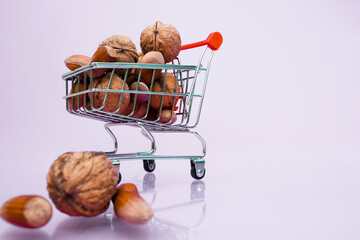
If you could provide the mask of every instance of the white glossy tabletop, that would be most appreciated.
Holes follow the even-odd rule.
[[[145,173],[141,161],[125,161],[121,163],[122,182],[135,183],[143,197],[154,208],[154,219],[143,226],[132,226],[124,223],[113,215],[112,204],[106,213],[90,218],[66,216],[55,208],[50,223],[39,229],[24,229],[13,226],[0,219],[0,240],[142,239],[201,239],[302,240],[306,239],[347,240],[360,239],[360,93],[360,6],[358,1],[323,0],[303,1],[193,1],[187,0],[174,3],[167,1],[130,2],[116,1],[15,0],[0,2],[0,52],[1,92],[0,157],[0,204],[13,197],[25,194],[37,194],[49,199],[46,187],[46,176],[50,166],[57,157],[66,151],[112,151],[112,140],[104,130],[104,123],[71,115],[65,110],[65,85],[61,75],[67,72],[63,60],[73,54],[92,55],[100,42],[111,35],[120,34],[130,36],[139,48],[140,31],[157,20],[176,26],[181,34],[183,44],[203,40],[210,32],[219,31],[225,40],[219,51],[214,54],[199,125],[195,129],[206,141],[206,177],[195,181],[190,175],[189,159],[158,160],[154,173]],[[174,152],[178,154],[201,152],[201,144],[190,137],[163,134],[156,139],[159,152]],[[125,151],[147,150],[150,144],[137,130],[124,127],[115,131],[120,141],[119,148]],[[197,64],[199,53],[195,50],[182,57],[184,64]]]

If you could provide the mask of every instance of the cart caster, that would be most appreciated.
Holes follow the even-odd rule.
[[[193,178],[197,180],[198,180],[202,179],[205,175],[205,171],[206,172],[204,167],[205,163],[204,159],[193,159],[195,160],[191,160],[191,168],[190,173]]]
[[[152,159],[148,159],[150,160],[143,160],[143,166],[145,171],[148,172],[153,172],[155,170],[156,166],[155,161]]]
[[[120,172],[118,172],[118,179],[117,183],[118,185],[121,181],[121,179],[122,177]]]

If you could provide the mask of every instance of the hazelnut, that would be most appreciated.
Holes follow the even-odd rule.
[[[114,209],[115,215],[128,224],[132,224],[136,225],[143,224],[149,221],[153,216],[153,211],[151,207],[139,194],[135,185],[130,183],[124,183],[118,188],[116,193],[113,198]]]
[[[147,53],[138,61],[138,63],[153,64],[165,64],[164,58],[162,54],[159,52],[155,51],[151,51]],[[151,85],[152,79],[156,79],[158,77],[162,70],[160,69],[141,69],[141,80],[146,84],[149,86]],[[135,69],[135,74],[138,75],[140,74],[140,69]]]
[[[72,55],[65,59],[64,62],[67,68],[72,71],[76,69],[86,65],[90,63],[90,58],[86,56],[82,55]]]
[[[40,196],[34,195],[22,195],[13,198],[5,202],[2,206],[0,210],[0,216],[6,221],[14,225],[27,228],[38,228],[43,226],[48,223],[52,216],[52,208],[49,202],[44,198]]]
[[[172,124],[177,121],[177,116],[175,112],[174,112],[170,109],[162,109],[159,120],[159,122],[163,123]]]
[[[133,90],[139,92],[143,91],[148,92],[149,90],[148,86],[144,83],[142,82],[134,82],[129,86],[130,90]],[[141,103],[146,102],[149,98],[149,94],[131,93],[131,100],[134,101],[136,96],[136,103]]]

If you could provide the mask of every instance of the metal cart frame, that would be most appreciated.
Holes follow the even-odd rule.
[[[205,46],[197,65],[181,65],[178,58],[173,61],[172,64],[152,64],[130,63],[108,62],[98,62],[92,63],[65,74],[62,77],[66,84],[66,94],[64,97],[67,111],[78,116],[94,119],[105,122],[104,128],[110,135],[114,142],[114,150],[109,152],[104,153],[113,163],[119,172],[119,183],[121,178],[119,169],[121,160],[142,159],[144,168],[148,172],[154,171],[155,167],[155,159],[167,159],[171,158],[190,159],[191,168],[190,173],[194,179],[202,179],[205,175],[205,168],[206,142],[199,134],[192,129],[196,127],[199,122],[210,68],[214,52],[219,49],[222,43],[222,37],[220,33],[215,32],[210,34],[206,40],[181,46],[181,50],[184,50],[196,47]],[[155,139],[152,133],[188,133],[193,135],[201,142],[202,148],[202,154],[198,155],[155,155],[156,149]],[[142,133],[151,143],[151,148],[147,151],[131,153],[118,153],[118,139],[110,128],[116,126],[128,126],[140,128]],[[134,90],[126,89],[124,83],[121,89],[111,89],[111,82],[119,69],[126,73],[120,77],[127,83],[129,80],[133,69],[140,69],[139,73],[136,80],[138,86],[141,79],[141,72],[149,69],[153,71],[152,81],[148,91],[139,91],[138,87]],[[152,91],[155,80],[155,70],[160,69],[165,73],[164,86],[165,90],[166,74],[169,73],[176,77],[177,84],[174,91],[170,92],[165,91],[159,92]],[[111,74],[110,81],[107,88],[97,88],[96,79],[93,75],[94,69],[106,69],[109,74]],[[146,104],[146,112],[140,117],[133,117],[137,103],[137,99],[140,93],[148,95],[149,99]],[[131,94],[133,103],[133,108],[128,114],[118,113],[122,102],[126,94]],[[171,107],[171,119],[165,122],[160,120],[160,115],[165,108],[163,105],[165,98],[169,98],[173,99]],[[157,117],[149,119],[151,108],[151,97],[156,98],[154,96],[161,96],[161,104],[159,109],[157,109]],[[108,98],[115,95],[119,98],[118,108],[113,111],[104,110]],[[95,94],[101,94],[105,95],[103,102],[100,106],[96,106],[94,98]],[[177,120],[174,122],[171,120],[174,116]]]

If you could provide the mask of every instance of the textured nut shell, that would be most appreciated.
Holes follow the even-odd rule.
[[[136,63],[138,60],[138,55],[135,44],[132,42],[130,38],[122,35],[115,35],[106,39],[100,43],[99,47],[106,46],[110,47],[108,51],[109,56],[116,58],[115,62],[121,62]],[[126,70],[127,69],[116,69],[116,73],[120,75],[121,76],[125,74]]]
[[[149,26],[142,31],[140,38],[140,43],[141,49],[144,54],[151,51],[158,51],[162,53],[165,61],[165,63],[169,63],[177,57],[181,49],[181,38],[179,33],[176,28],[171,25],[167,24],[163,24],[158,20],[153,26]]]
[[[138,63],[153,64],[165,64],[165,61],[163,55],[159,52],[155,51],[151,51],[147,53],[138,61]],[[141,72],[141,80],[150,87],[151,83],[154,73],[154,79],[156,79],[158,77],[162,70],[160,69],[155,70],[153,69],[142,69]],[[135,69],[135,74],[138,75],[139,75],[140,71],[140,69]],[[155,72],[155,73],[152,72],[156,71]]]
[[[114,51],[113,50],[111,47],[104,45],[106,46],[99,46],[91,58],[90,62],[92,63],[95,62],[115,62],[117,58],[111,55],[110,53]],[[88,76],[89,76],[90,78],[92,73],[92,77],[95,78],[99,77],[103,75],[111,69],[103,68],[95,68],[91,70],[93,71],[87,71]]]
[[[117,170],[109,159],[102,152],[68,152],[63,154],[51,165],[50,170],[47,176],[47,188],[50,197],[58,210],[72,216],[94,216],[102,213],[106,211],[112,198],[116,191],[118,176]]]
[[[141,51],[139,52],[138,53],[138,63],[144,55]]]
[[[64,62],[67,68],[72,71],[78,68],[86,65],[89,64],[90,60],[90,58],[86,56],[82,55],[72,55],[65,59]]]
[[[161,73],[158,78],[158,79],[155,80],[153,87],[151,91],[153,92],[166,93],[175,93],[175,89],[176,89],[176,93],[181,93],[180,86],[176,78],[170,73],[164,74],[166,73]],[[170,109],[180,96],[173,97],[175,96],[156,94],[152,95],[151,94],[151,98],[150,103],[152,107],[159,110],[161,106],[161,99],[163,96],[162,104],[162,108],[166,108]],[[163,90],[164,82],[165,80],[165,87]]]
[[[104,104],[105,96],[106,98],[105,106],[101,110],[109,112],[115,112],[115,110],[117,114],[123,114],[128,106],[130,102],[130,93],[122,92],[95,92],[93,93],[89,93],[89,97],[91,98],[91,94],[93,95],[93,103],[95,108],[100,108]],[[122,90],[124,84],[124,90],[129,90],[128,86],[118,75],[114,73],[109,89],[118,90]],[[103,89],[108,89],[109,82],[111,77],[111,73],[108,73],[103,77],[94,82],[94,88]],[[116,111],[119,107],[120,98],[121,98],[120,109]],[[122,94],[122,99],[121,97]]]

